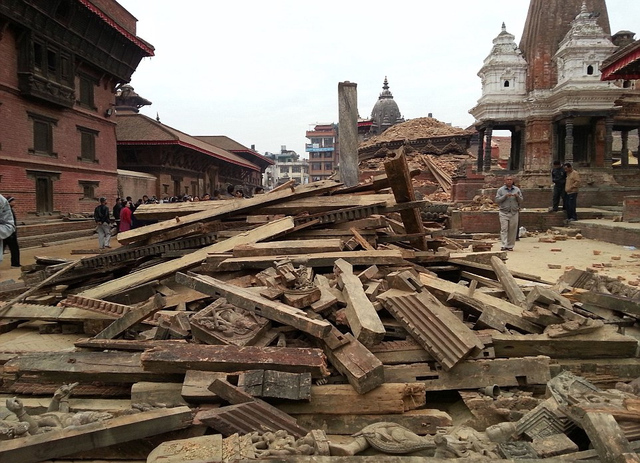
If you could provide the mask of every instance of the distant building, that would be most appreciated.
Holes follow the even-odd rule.
[[[316,181],[323,180],[331,176],[337,169],[339,157],[337,124],[316,124],[313,129],[306,132],[306,138],[310,141],[306,145],[305,151],[309,154],[309,175],[312,181]]]
[[[389,89],[387,77],[385,77],[383,84],[383,90],[380,94],[378,99],[373,108],[371,114],[371,118],[372,124],[370,130],[372,135],[378,135],[382,133],[390,127],[398,123],[404,122],[404,118],[402,116],[397,103],[394,99],[392,94]]]
[[[159,198],[188,195],[199,196],[217,189],[223,191],[230,184],[237,188],[241,187],[248,192],[261,185],[262,173],[271,162],[227,137],[195,137],[163,124],[159,121],[138,113],[138,108],[151,103],[135,92],[129,85],[125,85],[116,99],[118,157],[118,169],[128,171],[119,177],[118,193],[121,197],[128,196],[154,195]],[[243,154],[236,154],[204,140],[222,142]],[[148,174],[144,177],[133,177],[130,171]]]
[[[272,153],[266,152],[265,157],[274,162],[266,170],[264,174],[263,184],[266,189],[272,189],[293,179],[298,184],[305,184],[309,183],[309,164],[306,159],[301,159],[299,155],[293,150],[287,150],[286,146],[282,146],[280,153]]]
[[[117,193],[116,134],[113,112],[116,88],[129,81],[142,58],[155,55],[153,47],[136,36],[136,19],[114,0],[76,0],[54,1],[15,0],[0,2],[0,128],[0,189],[3,194],[17,197],[18,214],[22,217],[93,211],[97,197],[105,196],[112,205]]]

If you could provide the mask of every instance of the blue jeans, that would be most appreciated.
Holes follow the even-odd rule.
[[[564,206],[568,220],[577,220],[576,208],[577,206],[577,199],[578,193],[566,193],[564,200]]]

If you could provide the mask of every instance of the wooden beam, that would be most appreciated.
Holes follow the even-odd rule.
[[[322,350],[311,348],[261,347],[250,346],[240,347],[232,345],[226,345],[220,346],[187,344],[168,348],[164,347],[155,347],[142,353],[140,359],[145,371],[184,373],[188,370],[196,370],[229,372],[256,369],[268,369],[296,373],[310,372],[314,378],[321,378],[329,374]]]
[[[140,322],[146,318],[164,307],[166,303],[165,299],[159,294],[157,294],[140,307],[131,310],[115,321],[98,334],[93,337],[97,339],[112,339],[123,333],[127,329]]]
[[[240,245],[233,248],[233,257],[276,256],[291,254],[297,254],[333,252],[338,252],[342,251],[343,243],[341,239],[327,239],[323,240],[295,240],[273,241]]]
[[[187,226],[193,223],[211,221],[217,218],[221,218],[232,213],[236,214],[240,211],[251,211],[263,205],[279,202],[297,197],[314,196],[337,189],[341,185],[333,181],[322,181],[298,186],[298,187],[262,195],[257,195],[251,198],[241,198],[222,201],[220,206],[214,209],[197,212],[177,218],[137,228],[117,234],[117,239],[122,244],[127,244],[145,239],[159,233]]]
[[[180,258],[153,266],[108,282],[80,293],[80,296],[99,299],[147,282],[153,280],[165,277],[178,271],[187,269],[198,265],[204,261],[209,253],[229,252],[237,245],[261,241],[294,227],[293,219],[288,217],[257,228],[204,248],[200,249]]]
[[[508,298],[513,304],[525,309],[529,308],[526,302],[526,297],[507,267],[501,259],[495,256],[491,257],[491,264]]]
[[[276,301],[272,301],[247,289],[234,286],[228,283],[208,276],[192,274],[186,275],[179,272],[176,276],[176,282],[213,296],[222,296],[230,303],[268,319],[290,326],[320,338],[328,334],[331,329],[331,324],[323,320],[316,320],[309,318],[305,312],[301,310]]]

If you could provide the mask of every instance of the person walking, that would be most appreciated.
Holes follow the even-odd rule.
[[[99,245],[99,249],[110,248],[110,240],[111,236],[110,229],[110,214],[109,207],[106,205],[107,201],[105,197],[101,197],[99,200],[100,204],[94,209],[94,219],[96,223]]]
[[[520,206],[523,200],[522,192],[518,187],[514,185],[514,180],[512,176],[507,176],[504,180],[505,184],[497,190],[495,200],[499,207],[501,251],[513,251],[518,230],[519,214]]]
[[[15,231],[8,237],[4,241],[3,249],[8,246],[11,256],[11,267],[20,267],[20,251],[17,236],[17,223],[14,206],[14,202],[15,198],[11,196],[5,198],[9,204],[11,211],[15,227]]]
[[[580,176],[578,172],[573,169],[571,163],[564,163],[564,169],[566,173],[565,196],[565,204],[564,206],[567,218],[567,223],[577,220],[577,198],[580,185]]]
[[[549,210],[549,212],[555,212],[559,211],[560,200],[562,199],[563,209],[565,209],[565,187],[567,175],[564,168],[560,162],[556,160],[553,163],[553,167],[551,171],[551,175],[553,186],[552,206]]]
[[[120,213],[123,206],[122,201],[120,197],[117,197],[112,211],[115,222],[116,228],[115,226],[116,235],[120,230]]]

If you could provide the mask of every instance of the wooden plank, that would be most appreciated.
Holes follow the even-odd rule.
[[[100,339],[91,338],[87,339],[80,339],[74,342],[74,346],[82,348],[100,350],[112,350],[133,351],[137,351],[141,352],[148,349],[159,346],[171,347],[172,346],[186,344],[187,340],[180,340],[176,339],[168,340],[136,340],[114,339]]]
[[[378,344],[384,338],[386,331],[372,303],[366,295],[361,281],[353,272],[352,265],[342,259],[337,259],[334,264],[334,272],[337,276],[338,283],[342,288],[343,294],[347,303],[345,310],[347,319],[352,332],[357,340],[366,346]]]
[[[262,347],[249,346],[241,347],[231,345],[218,346],[214,345],[198,345],[189,344],[170,347],[155,347],[142,353],[140,358],[144,370],[169,373],[184,373],[188,370],[221,371],[231,372],[240,370],[267,369],[296,373],[310,372],[314,378],[321,378],[328,375],[328,371],[324,356],[320,349],[308,348]]]
[[[245,212],[251,211],[263,205],[279,202],[296,197],[313,196],[332,191],[338,188],[340,184],[330,180],[311,183],[269,194],[259,195],[249,198],[233,199],[221,202],[220,206],[214,209],[197,212],[174,219],[168,220],[122,232],[116,236],[121,245],[144,240],[160,232],[165,232],[199,222],[211,221],[217,218],[221,218],[232,213]]]
[[[154,372],[143,370],[139,353],[109,352],[52,352],[50,353],[34,353],[24,354],[10,360],[3,366],[3,375],[13,375],[18,378],[23,375],[48,381],[71,382],[75,381],[86,382],[96,381],[130,383],[142,381],[157,381],[178,382],[182,381],[182,375],[163,371]]]
[[[92,450],[116,444],[129,442],[188,427],[192,422],[192,411],[187,407],[176,407],[178,408],[158,409],[115,418],[78,427],[52,431],[32,436],[5,441],[0,446],[0,461],[11,461],[23,463],[34,463],[46,460],[59,458],[79,452]]]
[[[308,400],[310,397],[311,383],[311,375],[308,373],[290,373],[271,370],[252,370],[240,374],[238,380],[238,387],[255,397],[263,397],[293,400]]]
[[[204,261],[209,253],[229,252],[237,245],[261,241],[294,227],[293,219],[288,217],[257,228],[220,242],[200,249],[178,259],[156,265],[116,279],[82,292],[79,296],[100,299],[138,285],[170,275],[178,271],[187,269],[198,265]]]
[[[93,337],[97,339],[113,339],[134,325],[138,323],[164,307],[166,303],[165,299],[159,294],[156,295],[140,307],[131,310],[115,321],[98,334]]]
[[[542,356],[534,357],[487,360],[466,360],[461,362],[453,369],[447,372],[430,364],[393,365],[385,366],[385,377],[388,382],[417,382],[425,386],[426,391],[437,391],[477,389],[496,384],[500,387],[523,387],[535,385],[544,385],[551,379],[549,371],[550,358]]]
[[[627,297],[619,296],[611,294],[606,294],[590,291],[576,289],[573,292],[573,298],[585,304],[594,305],[621,312],[636,318],[640,318],[640,301],[631,299]]]
[[[12,319],[38,321],[71,322],[82,322],[86,320],[110,320],[114,319],[114,315],[106,314],[80,308],[59,306],[48,306],[32,304],[23,304],[21,303],[9,308],[0,318],[5,319]]]
[[[355,339],[350,333],[342,334],[334,327],[332,327],[332,332],[326,337],[322,339],[321,344],[326,355],[335,369],[342,373],[357,393],[363,394],[372,390],[384,383],[384,373],[382,363],[362,344]]]
[[[230,303],[268,319],[291,326],[319,338],[328,334],[332,326],[324,320],[313,320],[303,311],[279,302],[272,301],[249,290],[232,285],[228,283],[208,276],[191,274],[187,275],[180,273],[176,275],[176,282],[210,295],[224,297]]]
[[[283,411],[292,415],[317,413],[334,415],[351,414],[359,415],[374,414],[401,414],[409,410],[420,408],[426,403],[426,397],[423,386],[419,384],[391,383],[384,383],[377,388],[365,394],[359,394],[349,385],[327,385],[311,387],[311,396],[309,402],[285,403],[279,404],[278,408]]]
[[[613,328],[606,327],[589,334],[584,334],[561,338],[551,338],[544,334],[515,335],[503,334],[496,334],[492,336],[496,357],[504,357],[546,355],[552,358],[586,358],[584,359],[610,357],[614,358],[635,357],[637,345],[637,339],[616,333]]]
[[[412,253],[396,250],[377,250],[373,251],[352,251],[328,252],[313,254],[283,254],[277,255],[234,258],[227,258],[219,262],[212,259],[212,265],[206,267],[207,271],[223,272],[245,270],[262,270],[273,266],[273,261],[286,259],[290,260],[294,266],[304,265],[308,267],[332,267],[337,259],[342,259],[354,266],[387,265],[401,265],[406,264],[406,259],[412,257]]]
[[[513,276],[507,267],[501,259],[495,256],[491,258],[491,264],[508,298],[513,304],[526,309],[528,308],[526,301],[526,297]]]
[[[473,296],[484,304],[493,307],[500,315],[505,324],[512,327],[527,333],[541,333],[543,328],[522,318],[522,313],[524,309],[501,299],[476,291]],[[426,287],[436,295],[441,294],[446,298],[452,293],[456,293],[466,295],[468,288],[449,281],[421,273],[420,280]]]
[[[355,227],[350,227],[350,231],[353,233],[354,237],[359,244],[361,245],[364,250],[375,250],[375,249],[359,232]]]
[[[324,240],[290,240],[276,241],[248,244],[244,244],[237,246],[233,249],[233,257],[271,256],[276,256],[290,254],[297,254],[333,252],[341,252],[343,245],[342,239],[326,239]]]
[[[417,200],[416,199],[409,170],[404,153],[401,154],[384,162],[385,171],[389,180],[395,199],[398,204]],[[400,213],[406,234],[422,234],[423,236],[419,238],[411,240],[411,245],[420,250],[427,250],[428,248],[424,235],[425,231],[422,221],[419,208],[401,210]]]

